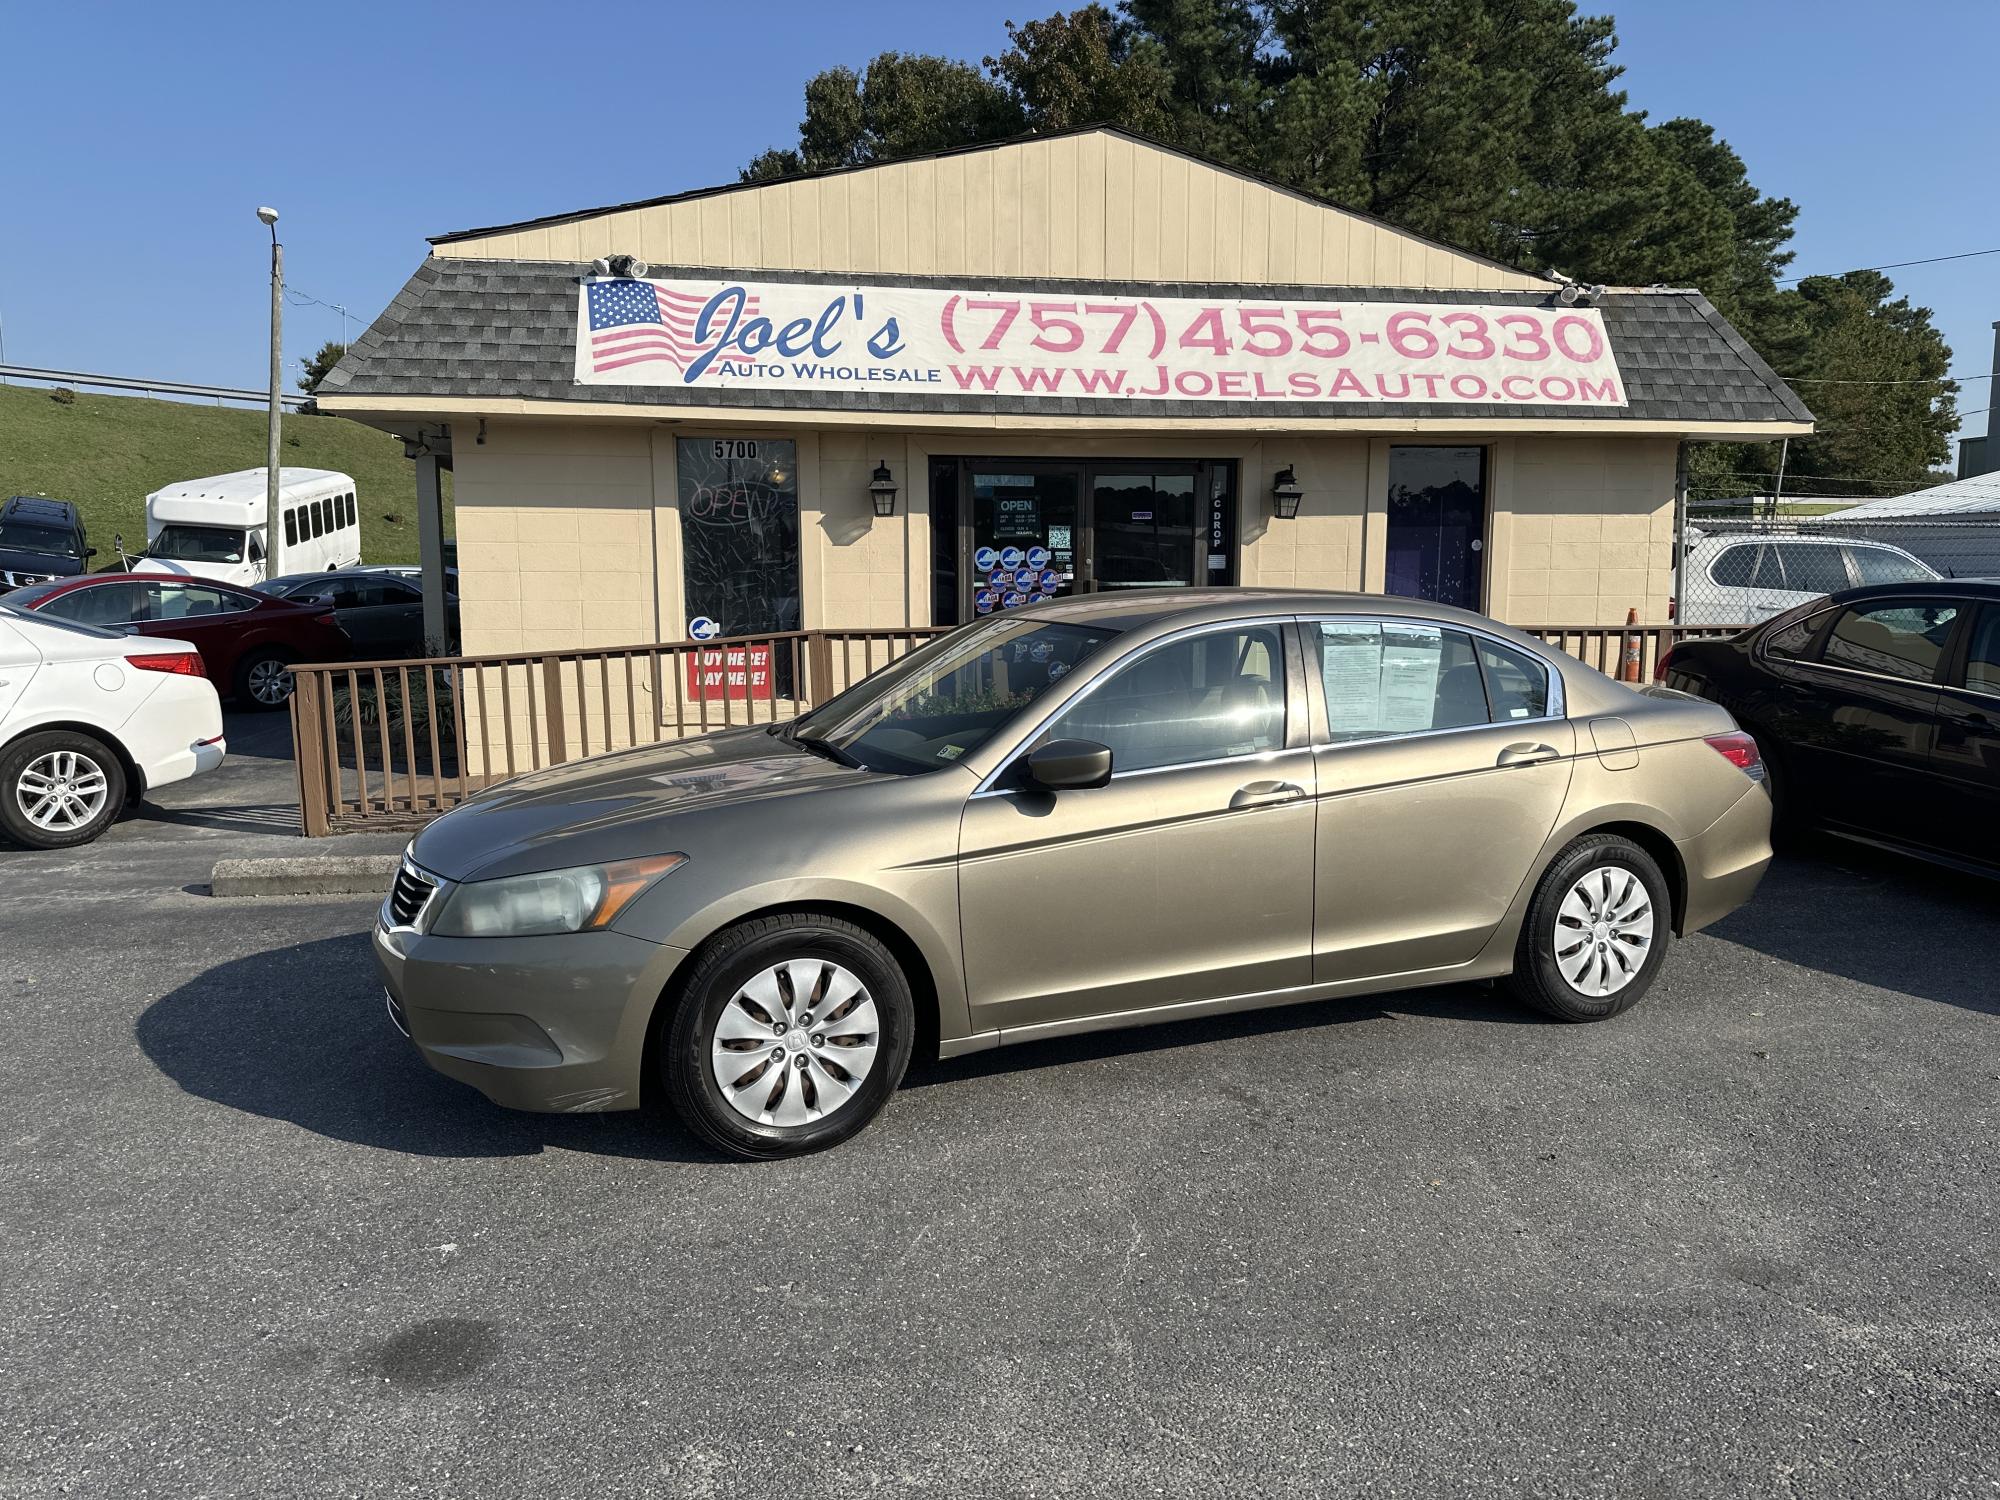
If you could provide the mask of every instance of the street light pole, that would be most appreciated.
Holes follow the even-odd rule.
[[[279,560],[271,555],[279,543],[280,496],[281,380],[281,344],[283,269],[282,247],[277,238],[275,226],[279,216],[275,209],[267,206],[257,208],[257,218],[270,229],[272,246],[270,302],[269,393],[267,457],[267,511],[266,530],[267,576],[276,576],[271,570]]]

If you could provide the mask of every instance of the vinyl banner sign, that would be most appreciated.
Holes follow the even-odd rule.
[[[1582,308],[1006,293],[944,287],[840,287],[764,282],[671,281],[588,279],[580,288],[576,378],[579,384],[1076,399],[1323,403],[1331,407],[1394,407],[1400,404],[1625,406],[1626,392],[1598,310]]]

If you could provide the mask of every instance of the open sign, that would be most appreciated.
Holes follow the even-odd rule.
[[[773,700],[772,646],[767,643],[695,651],[687,657],[687,692],[691,701]]]

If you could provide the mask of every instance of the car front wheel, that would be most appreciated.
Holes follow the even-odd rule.
[[[746,1158],[782,1157],[824,1149],[854,1136],[878,1113],[900,1082],[912,1050],[916,1018],[909,983],[892,954],[867,930],[838,918],[789,912],[742,923],[719,934],[695,959],[663,1028],[657,1055],[667,1100],[692,1132],[723,1152]]]
[[[55,849],[85,844],[99,837],[121,811],[127,790],[123,765],[105,745],[91,736],[67,730],[27,734],[0,753],[0,827],[12,841],[30,848]]]
[[[1619,835],[1597,834],[1578,839],[1562,851],[1545,872],[1530,903],[1507,987],[1522,1002],[1557,1019],[1576,1021],[1602,1020],[1627,1010],[1643,997],[1658,973],[1671,938],[1672,907],[1666,880],[1653,857],[1637,844]]]

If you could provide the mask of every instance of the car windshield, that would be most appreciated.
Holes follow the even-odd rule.
[[[53,555],[74,558],[80,555],[73,532],[60,528],[22,522],[0,523],[0,549]]]
[[[995,617],[944,638],[886,672],[849,690],[791,726],[790,735],[802,743],[827,747],[867,769],[910,775],[935,770],[973,751],[1118,631],[1110,626],[1087,626],[1023,617]]]
[[[148,557],[194,562],[236,564],[243,560],[246,533],[237,529],[182,523],[165,525],[145,553]]]

